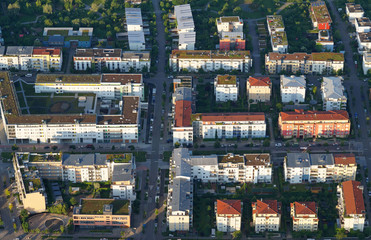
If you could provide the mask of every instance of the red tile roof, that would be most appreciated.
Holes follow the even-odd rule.
[[[264,113],[260,112],[247,112],[245,113],[203,113],[202,116],[202,121],[205,122],[214,122],[221,121],[219,122],[228,121],[265,121],[265,117]]]
[[[295,209],[295,215],[309,215],[313,214],[317,215],[317,211],[316,204],[315,202],[295,202],[290,204],[292,208],[294,205]]]
[[[39,47],[34,47],[33,50],[33,55],[50,55],[54,56],[55,55],[59,56],[61,53],[61,49],[59,48],[55,48]]]
[[[345,154],[334,154],[334,160],[335,164],[347,165],[350,164],[356,164],[356,162],[355,155],[352,153],[349,153]]]
[[[242,212],[241,205],[241,201],[239,200],[217,200],[217,214],[241,214]]]
[[[257,200],[257,202],[252,204],[256,204],[256,213],[259,214],[279,214],[278,208],[279,202],[278,204],[277,200],[261,200],[263,201]]]
[[[191,119],[192,111],[191,106],[192,102],[190,101],[182,100],[175,102],[175,127],[190,127],[191,125]]]
[[[250,76],[248,80],[251,87],[252,86],[269,86],[271,85],[271,81],[269,77],[254,77]]]
[[[292,112],[280,112],[280,117],[282,121],[300,121],[321,120],[348,120],[349,122],[349,116],[347,112],[348,111],[343,110],[323,111],[310,111],[296,110]]]
[[[344,197],[345,207],[345,212],[347,215],[354,214],[365,214],[365,208],[362,190],[360,187],[361,187],[361,183],[357,181],[347,181],[342,183],[342,188]]]

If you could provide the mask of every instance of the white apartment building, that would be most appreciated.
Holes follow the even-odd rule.
[[[85,75],[69,75],[59,74],[61,75],[53,74],[38,74],[36,79],[35,88],[35,93],[57,93],[55,94],[64,93],[93,93],[98,96],[96,97],[113,99],[118,97],[129,96],[135,96],[140,97],[141,100],[144,100],[144,86],[142,74],[119,74]]]
[[[197,181],[206,182],[218,182],[218,175],[219,171],[218,164],[218,157],[215,155],[210,155],[208,156],[190,156],[190,161],[192,174],[192,178]]]
[[[337,187],[338,203],[337,208],[339,213],[340,227],[348,231],[352,229],[356,231],[358,230],[362,232],[364,228],[365,224],[366,212],[364,200],[363,195],[363,187],[360,182],[356,181],[347,181],[342,183]]]
[[[272,51],[274,52],[283,53],[287,53],[288,51],[288,42],[286,33],[285,31],[283,32],[273,32],[271,35],[271,41]]]
[[[121,142],[130,143],[134,143],[138,141],[140,110],[140,98],[135,96],[119,96],[114,99],[118,102],[117,106],[113,106],[110,108],[117,110],[113,113],[108,115],[100,112],[95,113],[75,114],[37,114],[25,115],[21,114],[15,94],[7,72],[0,72],[0,78],[3,79],[0,84],[2,94],[8,97],[1,99],[0,109],[5,130],[7,137],[9,143],[17,142],[34,143],[94,143],[113,142],[117,143]],[[75,75],[66,75],[66,78],[75,79]],[[113,101],[108,98],[107,101]]]
[[[357,167],[354,154],[319,154],[297,153],[288,153],[284,161],[284,169],[285,181],[293,184],[309,182],[309,183],[332,182],[339,182],[349,180],[354,180],[356,175]]]
[[[172,71],[176,72],[184,70],[192,72],[196,72],[201,68],[205,71],[215,71],[221,69],[228,71],[237,70],[241,72],[249,72],[249,70],[252,65],[252,61],[249,51],[222,51],[222,52],[211,50],[173,50],[169,60],[169,66]]]
[[[268,30],[270,35],[275,32],[284,32],[285,30],[285,28],[282,16],[280,15],[267,15],[266,18],[267,18],[267,22]]]
[[[141,51],[145,50],[146,47],[145,43],[145,39],[144,32],[142,31],[130,31],[129,33],[128,31],[128,35],[129,49],[132,50],[137,51]]]
[[[89,69],[96,71],[102,71],[103,67],[110,71],[130,72],[130,70],[139,71],[150,71],[150,56],[149,52],[141,51],[124,51],[123,53],[121,49],[77,49],[73,58],[74,60],[74,70],[80,70],[85,71]]]
[[[228,154],[224,156],[219,156],[218,161],[218,181],[226,183],[241,182],[264,183],[271,183],[272,179],[272,165],[270,161],[270,154],[244,154],[243,156],[231,154]]]
[[[214,81],[214,90],[217,103],[218,102],[237,101],[238,97],[239,87],[239,83],[236,76],[234,75],[217,75],[217,76]]]
[[[133,201],[136,199],[135,182],[135,170],[136,168],[135,163],[132,159],[130,162],[126,163],[115,163],[113,164],[112,175],[111,181],[112,181],[111,187],[112,191],[112,197],[115,198]]]
[[[34,47],[30,46],[8,46],[10,47],[0,46],[0,70],[7,70],[14,69],[26,71],[33,70],[45,72],[53,69],[56,71],[60,71],[61,69],[63,58],[62,54],[62,50],[59,48]]]
[[[125,13],[127,30],[128,32],[133,31],[143,31],[143,24],[141,10],[140,8],[125,8]]]
[[[222,32],[243,32],[243,20],[242,22],[239,16],[224,16],[217,19],[216,20],[218,34],[222,34]]]
[[[221,200],[217,199],[215,210],[216,214],[216,220],[217,230],[221,232],[225,232],[229,233],[231,232],[240,231],[241,227],[242,208],[242,204],[240,200]]]
[[[370,32],[371,30],[371,20],[367,17],[362,17],[360,18],[356,18],[355,20],[355,24],[356,32]]]
[[[192,12],[191,8],[189,4],[185,4],[183,5],[178,5],[174,6],[174,12],[176,19],[178,35],[179,35],[178,49],[181,50],[195,50],[196,35]]]
[[[361,5],[360,4],[350,3],[346,3],[346,13],[348,17],[350,23],[351,22],[354,26],[355,22],[355,19],[364,17],[364,11]]]
[[[172,128],[173,134],[173,144],[179,144],[183,145],[184,144],[186,145],[193,144],[193,129],[191,121],[192,109],[192,102],[188,100],[179,100],[175,102],[174,123],[174,127]]]
[[[292,202],[294,203],[290,203],[290,205],[291,211],[290,211],[293,222],[293,231],[317,231],[318,229],[318,225],[319,221],[318,216],[318,208],[316,203],[314,202]]]
[[[334,110],[346,110],[347,99],[344,93],[344,87],[342,84],[343,78],[341,77],[323,77],[323,81],[321,84],[321,89],[323,104],[323,110],[327,111]]]
[[[224,138],[261,138],[266,136],[266,128],[265,117],[264,113],[256,113],[251,112],[247,113],[207,113],[197,114],[193,115],[194,121],[193,120],[194,135],[201,138],[205,139]]]
[[[281,75],[280,78],[280,89],[282,102],[285,103],[291,102],[291,101],[295,103],[300,103],[305,101],[306,83],[305,76],[303,75],[299,76],[295,76],[293,75],[289,76]]]
[[[281,218],[281,203],[276,200],[270,200],[264,199],[266,200],[256,200],[258,201],[251,203],[252,207],[253,225],[255,227],[255,231],[256,233],[268,231],[279,231]]]
[[[310,158],[308,153],[287,153],[287,157],[284,160],[284,173],[285,181],[286,181],[292,184],[300,183],[309,181],[310,171]]]
[[[357,32],[358,51],[361,55],[364,52],[370,52],[371,50],[371,31],[369,32]]]
[[[366,76],[371,68],[371,53],[365,52],[363,54],[362,62],[363,72]]]

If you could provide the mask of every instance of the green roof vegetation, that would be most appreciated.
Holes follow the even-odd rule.
[[[200,113],[195,113],[197,114],[192,114],[191,117],[191,123],[194,121],[202,120],[202,114]]]
[[[27,193],[34,192],[34,191],[38,191],[42,186],[41,184],[41,180],[38,178],[34,178],[36,179],[25,179],[23,180],[24,182],[25,189]],[[33,186],[31,189],[30,185],[31,181]]]
[[[286,32],[274,32],[272,35],[272,40],[274,45],[286,45],[288,44]]]
[[[103,214],[103,209],[104,205],[108,204],[112,204],[113,206],[113,215],[128,215],[129,213],[129,209],[130,201],[126,200],[105,199],[85,199],[81,200],[81,209],[80,213],[83,214],[90,214],[99,215]]]
[[[237,79],[235,75],[218,75],[217,78],[217,83],[220,84],[231,84],[236,85],[237,81]]]
[[[59,35],[63,36],[67,36],[69,31],[67,30],[48,30],[47,33],[48,36]]]
[[[227,155],[223,156],[218,156],[218,162],[221,163],[229,163],[227,162],[236,163],[244,163],[244,157],[239,155]]]
[[[344,55],[341,53],[337,53],[323,52],[321,53],[312,53],[312,57],[314,61],[326,61],[330,60],[335,61],[344,61]]]
[[[3,99],[4,106],[6,113],[4,114],[10,114],[16,116],[20,116],[18,106],[15,100],[14,94],[13,87],[10,82],[8,72],[0,72],[0,86],[1,96]]]
[[[84,35],[82,36],[65,36],[64,40],[67,41],[75,40],[82,41],[88,41],[90,40],[90,36]]]
[[[37,76],[36,83],[54,83],[58,82],[69,83],[100,83],[101,77],[100,75],[93,75],[73,74],[38,74]]]
[[[127,163],[131,162],[132,158],[132,154],[130,153],[125,153],[123,154],[108,154],[107,156],[107,160],[112,161],[116,163]]]
[[[229,59],[233,58],[238,59],[244,59],[245,57],[250,55],[250,51],[225,51],[205,50],[173,50],[171,54],[179,58],[187,58],[204,59],[208,59],[212,58],[219,59],[219,58],[224,59]]]
[[[221,21],[224,22],[235,22],[239,21],[239,17],[237,16],[230,16],[226,17],[221,17]]]
[[[53,154],[31,154],[29,160],[29,162],[60,162],[61,160],[61,154],[51,155]]]

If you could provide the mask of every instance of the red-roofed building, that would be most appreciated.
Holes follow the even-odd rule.
[[[274,231],[279,231],[280,226],[281,214],[281,203],[276,200],[256,200],[258,201],[252,203],[253,224],[255,227],[255,232]]]
[[[252,100],[255,102],[269,102],[270,100],[272,85],[271,81],[269,77],[254,77],[250,76],[247,81],[246,85],[247,93],[248,100]]]
[[[257,138],[266,137],[266,128],[265,117],[264,113],[256,112],[245,112],[243,113],[209,113],[195,114],[192,116],[195,135],[201,138],[211,139],[216,138],[250,138],[248,137]]]
[[[217,200],[216,205],[216,212],[217,230],[223,232],[230,232],[239,231],[241,227],[242,205],[241,201],[239,200]]]
[[[363,187],[360,182],[356,181],[347,181],[340,184],[337,189],[338,195],[338,203],[337,208],[338,208],[341,227],[349,231],[351,229],[356,230],[363,231],[364,228],[366,212],[365,207],[363,195]]]
[[[281,134],[284,138],[310,138],[323,137],[327,138],[336,136],[337,137],[343,138],[348,136],[350,132],[350,122],[348,113],[344,110],[322,111],[310,111],[296,110],[292,112],[281,112],[279,116],[279,127]]]
[[[174,125],[173,129],[173,144],[192,144],[193,142],[193,129],[191,121],[192,109],[192,102],[190,101],[185,100],[175,101]]]
[[[320,30],[330,30],[332,21],[328,10],[325,2],[323,1],[321,1],[311,2],[310,15],[314,27]]]
[[[356,156],[352,153],[346,153],[348,154],[343,153],[345,154],[334,154],[334,166],[335,164],[334,171],[334,180],[337,182],[347,181],[351,180],[355,180],[356,177],[357,165],[355,157]]]
[[[318,229],[318,221],[319,223],[318,214],[318,208],[316,203],[314,202],[292,202],[294,203],[290,203],[291,212],[291,216],[293,221],[293,231],[300,231],[304,230],[309,231],[317,231]]]
[[[39,71],[50,71],[52,68],[56,71],[61,71],[63,57],[62,56],[62,50],[59,48],[36,47],[35,47],[33,49],[31,63],[32,61],[32,68]]]

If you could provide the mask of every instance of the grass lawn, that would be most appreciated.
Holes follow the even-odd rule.
[[[85,110],[82,108],[78,107],[78,99],[77,99],[73,97],[58,97],[60,96],[52,98],[46,97],[25,97],[27,98],[27,102],[29,106],[31,115],[32,114],[48,114],[53,113],[51,114],[73,113],[81,113]]]
[[[19,105],[21,108],[26,107],[25,101],[22,93],[17,93],[17,96]]]
[[[36,85],[32,84],[28,84],[21,82],[19,83],[21,83],[26,96],[48,96],[51,94],[45,93],[35,93],[35,89],[34,86]]]

